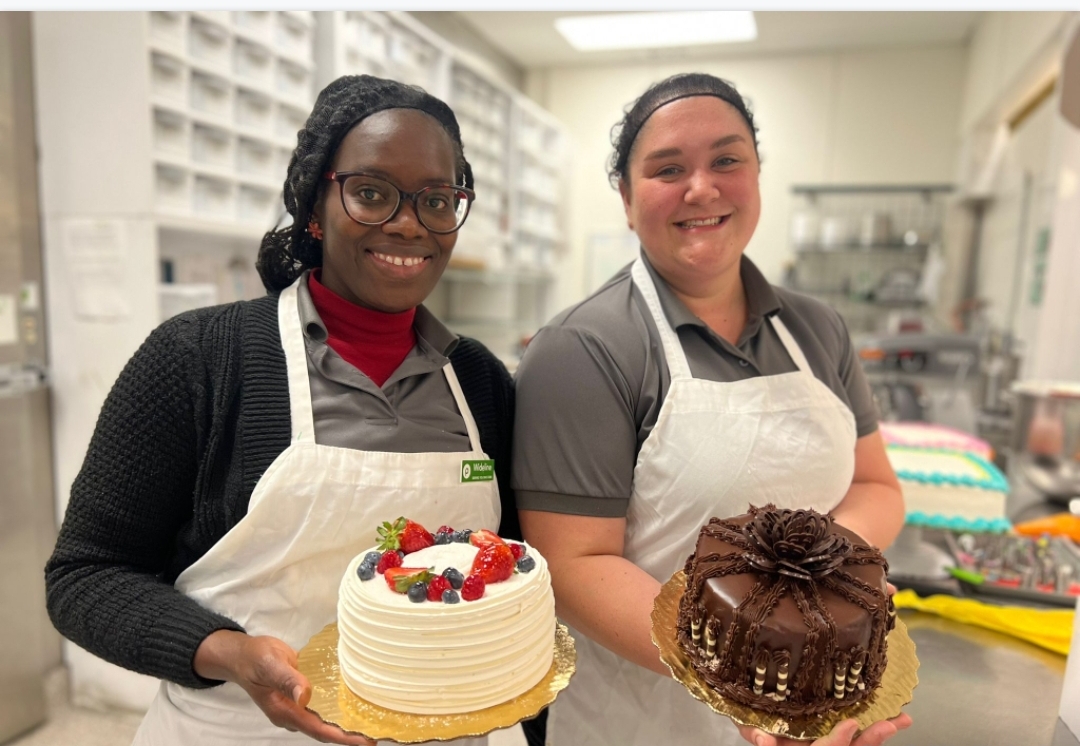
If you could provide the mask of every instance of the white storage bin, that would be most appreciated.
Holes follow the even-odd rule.
[[[183,105],[187,99],[187,65],[179,59],[157,52],[151,52],[151,96],[155,99],[171,101]]]
[[[197,216],[215,218],[232,218],[235,213],[235,193],[234,184],[227,180],[196,174],[193,183],[193,201],[194,211]]]
[[[190,87],[190,103],[192,110],[204,113],[219,118],[228,119],[230,114],[232,101],[232,86],[228,80],[193,70]]]
[[[154,108],[153,113],[153,142],[155,152],[183,159],[187,158],[190,140],[190,123],[187,118],[178,113],[162,109]]]
[[[191,211],[191,174],[185,169],[167,164],[155,164],[154,195],[155,210],[164,212],[185,214]]]
[[[227,69],[229,63],[230,49],[230,35],[224,27],[208,22],[200,18],[190,18],[188,41],[188,51],[192,58],[206,65],[222,69]]]
[[[269,88],[273,80],[272,56],[268,48],[240,39],[236,39],[233,57],[233,67],[235,75],[240,79],[262,88]]]
[[[264,42],[269,42],[272,37],[272,11],[252,11],[233,11],[232,16],[233,26],[240,32],[259,39]]]
[[[273,148],[269,143],[244,137],[240,137],[237,142],[237,170],[242,174],[250,174],[260,176],[275,177],[275,164]]]
[[[243,127],[262,132],[270,132],[272,128],[272,102],[269,97],[258,93],[241,88],[236,90],[235,103],[235,120],[237,125]]]
[[[276,118],[275,131],[278,136],[286,138],[291,142],[295,143],[298,131],[304,127],[307,117],[307,112],[285,104],[277,104],[276,109]]]
[[[192,129],[192,158],[194,162],[211,166],[229,168],[233,166],[233,136],[228,132],[218,128],[199,124],[195,124]]]
[[[278,204],[277,193],[267,189],[241,184],[238,189],[238,218],[241,222],[257,224],[268,229],[273,225],[276,215]]]
[[[281,96],[306,104],[312,102],[312,75],[310,71],[285,59],[278,58],[275,65],[275,89]]]
[[[149,11],[149,34],[152,43],[157,46],[170,49],[180,53],[184,52],[187,20],[187,13],[171,11]]]
[[[231,15],[229,11],[211,10],[199,10],[192,12],[192,16],[203,19],[212,23],[227,27],[231,20]]]
[[[274,43],[276,48],[280,53],[311,62],[313,55],[312,43],[313,39],[313,30],[310,24],[305,22],[293,13],[279,11],[274,14]]]

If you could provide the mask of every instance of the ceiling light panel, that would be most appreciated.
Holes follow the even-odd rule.
[[[695,12],[648,12],[561,17],[555,20],[555,27],[573,47],[580,51],[592,51],[637,48],[654,48],[751,41],[757,37],[757,31],[752,11],[699,11]]]

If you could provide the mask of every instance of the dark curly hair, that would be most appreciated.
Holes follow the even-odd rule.
[[[749,107],[731,82],[705,73],[684,73],[671,76],[652,85],[626,109],[623,118],[612,128],[611,139],[614,150],[609,160],[608,176],[614,187],[626,179],[628,161],[636,138],[648,118],[659,108],[678,99],[694,96],[713,96],[721,99],[733,106],[745,120],[754,139],[755,153],[758,149],[757,132]]]
[[[323,187],[323,177],[343,137],[360,121],[382,110],[401,108],[420,110],[436,119],[450,136],[455,151],[457,184],[473,188],[472,168],[465,159],[459,126],[454,114],[447,104],[418,87],[367,75],[340,77],[329,84],[319,93],[313,109],[303,128],[297,133],[297,146],[290,159],[283,191],[284,206],[293,219],[292,225],[267,232],[262,240],[256,264],[262,282],[269,292],[276,293],[289,286],[304,270],[322,266],[322,243],[306,231],[314,207]]]

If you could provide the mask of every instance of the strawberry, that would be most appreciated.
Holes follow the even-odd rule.
[[[526,549],[524,545],[516,543],[510,543],[509,546],[514,556],[515,560],[518,560],[526,554]]]
[[[395,550],[389,550],[383,553],[377,564],[376,569],[377,572],[385,574],[389,569],[399,567],[403,564],[401,556]]]
[[[399,549],[408,554],[435,544],[434,538],[422,525],[400,516],[393,524],[385,522],[377,530],[380,540],[378,548],[382,550]]]
[[[386,581],[391,590],[403,594],[407,592],[410,586],[418,582],[428,582],[434,577],[433,568],[417,568],[395,567],[387,570],[385,574]]]
[[[471,575],[477,575],[483,579],[486,584],[504,581],[513,575],[516,560],[511,549],[501,542],[500,544],[489,544],[481,547],[474,559],[470,571]]]
[[[428,583],[427,592],[427,601],[442,602],[442,595],[444,591],[451,588],[449,581],[444,577],[440,575],[435,577]]]
[[[481,529],[472,533],[469,538],[469,543],[474,546],[481,547],[491,544],[505,544],[502,538],[490,530],[485,529]]]
[[[484,595],[485,587],[485,582],[479,575],[471,575],[464,580],[461,591],[462,600],[471,601],[477,600]]]

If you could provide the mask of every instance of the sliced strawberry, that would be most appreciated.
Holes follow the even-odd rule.
[[[376,567],[377,572],[385,574],[389,569],[399,567],[403,564],[401,557],[396,550],[387,550],[380,558]]]
[[[479,576],[475,575],[471,575],[464,580],[461,590],[461,597],[466,601],[476,601],[484,595],[485,587],[485,581]]]
[[[504,544],[491,544],[481,547],[476,556],[471,567],[470,574],[477,575],[483,579],[486,584],[504,581],[510,578],[513,574],[516,561],[510,548]]]
[[[441,602],[443,592],[451,588],[449,581],[444,577],[440,575],[435,577],[428,582],[427,593],[427,597],[428,601]]]
[[[434,537],[421,525],[410,520],[406,520],[406,524],[400,535],[400,548],[408,554],[435,545]]]
[[[472,533],[469,538],[469,543],[474,546],[481,547],[492,544],[505,544],[502,538],[490,530],[485,529],[481,529]]]
[[[425,582],[429,581],[434,577],[433,568],[417,568],[395,567],[387,570],[385,574],[386,581],[391,590],[403,594],[407,592],[410,586],[417,582]]]

